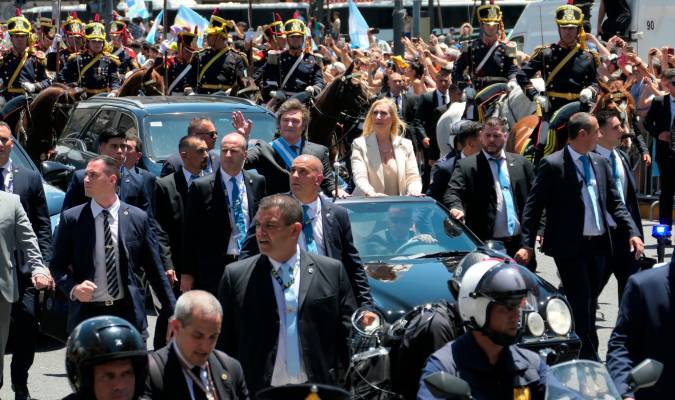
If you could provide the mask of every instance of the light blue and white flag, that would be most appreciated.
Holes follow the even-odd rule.
[[[155,44],[155,38],[157,31],[158,27],[162,24],[163,16],[163,9],[156,17],[155,19],[152,27],[146,36],[145,41],[151,44]]]
[[[146,7],[144,0],[125,0],[128,7],[127,12],[127,18],[132,19],[138,17],[143,18],[141,19],[146,19],[150,17],[150,15]]]
[[[197,42],[198,47],[202,48],[204,34],[209,25],[209,21],[194,11],[187,7],[182,4],[178,9],[176,17],[173,24],[182,27],[189,27],[191,31],[194,31],[194,27],[197,26],[199,27]]]
[[[349,0],[349,17],[348,22],[350,39],[351,39],[351,48],[359,48],[363,50],[369,49],[370,45],[367,34],[369,27],[366,21],[358,9],[353,0]]]

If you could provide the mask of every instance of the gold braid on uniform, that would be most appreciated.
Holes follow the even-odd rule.
[[[580,25],[579,42],[581,49],[583,50],[587,49],[586,40],[586,33],[584,29],[583,25]]]
[[[499,40],[502,42],[506,41],[505,29],[503,21],[503,18],[500,22],[499,28],[501,33],[500,36]]]

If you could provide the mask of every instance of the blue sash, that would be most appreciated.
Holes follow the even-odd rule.
[[[294,151],[290,146],[286,140],[280,137],[271,142],[271,145],[277,154],[281,157],[285,164],[287,170],[291,171],[292,162],[297,156]],[[302,148],[302,139],[300,142],[300,148]]]

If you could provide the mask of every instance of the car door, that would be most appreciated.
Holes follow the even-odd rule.
[[[98,155],[98,138],[101,132],[106,129],[112,127],[116,127],[121,113],[116,109],[104,107],[99,110],[94,116],[89,123],[85,124],[80,132],[74,132],[59,141],[59,146],[57,146],[57,152],[55,160],[65,164],[72,165],[79,169],[85,168],[88,161]]]

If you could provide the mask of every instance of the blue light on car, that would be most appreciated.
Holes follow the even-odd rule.
[[[671,228],[669,225],[657,224],[659,225],[654,225],[652,228],[652,235],[653,237],[658,239],[659,238],[670,237],[671,235]]]

